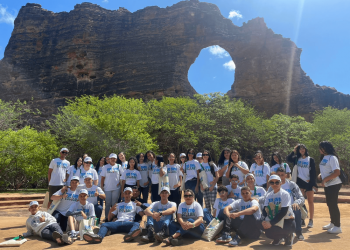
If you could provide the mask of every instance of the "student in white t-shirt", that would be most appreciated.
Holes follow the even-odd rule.
[[[95,213],[93,204],[87,201],[88,195],[88,191],[85,189],[80,189],[79,194],[79,201],[76,202],[72,204],[71,205],[68,210],[66,214],[68,217],[68,222],[71,230],[69,234],[73,239],[77,239],[77,237],[79,233],[79,224],[81,220],[95,217]]]
[[[139,171],[136,169],[138,169],[137,160],[135,157],[130,157],[128,161],[127,168],[128,169],[125,169],[121,177],[122,183],[122,189],[123,191],[125,187],[131,187],[135,186],[139,187],[140,185],[141,175]],[[122,193],[122,197],[123,199],[123,195]]]
[[[124,237],[124,241],[127,242],[133,241],[141,232],[139,223],[134,221],[136,213],[143,217],[144,213],[141,208],[131,201],[132,194],[132,190],[130,187],[126,187],[124,191],[124,197],[125,201],[117,204],[113,206],[109,213],[108,218],[109,222],[103,223],[100,228],[98,234],[93,234],[87,233],[83,236],[85,241],[89,243],[101,243],[103,239],[107,234],[109,230],[112,234],[121,233],[127,233]],[[116,221],[112,221],[114,217],[118,217]]]
[[[218,187],[217,192],[218,193],[220,197],[216,199],[213,208],[212,212],[211,212],[206,208],[203,209],[204,219],[204,221],[208,224],[215,218],[219,219],[220,221],[224,220],[223,211],[224,208],[234,202],[234,199],[230,198],[228,198],[228,191],[227,187],[221,185],[221,186]]]
[[[167,232],[170,224],[177,209],[176,203],[168,200],[170,194],[170,190],[167,186],[163,186],[160,195],[162,200],[154,202],[144,211],[147,216],[147,222],[146,226],[147,230],[147,235],[143,236],[140,240],[146,243],[153,242],[156,240],[161,244]]]
[[[339,177],[341,173],[337,154],[333,146],[330,142],[326,141],[322,141],[319,145],[319,150],[321,155],[320,169],[320,173],[318,177],[324,187],[326,198],[327,205],[329,209],[330,216],[331,222],[327,225],[323,226],[323,230],[327,230],[328,233],[337,234],[342,232],[340,225],[340,212],[338,206],[338,197],[340,189],[342,185],[342,181]]]
[[[279,245],[282,241],[283,238],[286,246],[292,246],[294,240],[295,234],[294,234],[296,227],[294,219],[294,214],[292,209],[290,195],[288,192],[281,188],[282,182],[279,176],[275,175],[271,175],[269,179],[269,184],[273,190],[265,195],[265,199],[264,208],[262,212],[265,219],[263,222],[258,223],[258,227],[265,232],[266,237],[273,239],[272,245]],[[282,220],[284,220],[283,228],[279,227],[278,224]]]
[[[246,183],[250,190],[252,194],[252,197],[258,200],[260,205],[260,208],[263,209],[264,205],[266,190],[262,187],[256,186],[255,183],[255,176],[251,173],[250,173],[246,175]]]
[[[167,169],[165,166],[163,156],[159,155],[158,154],[155,158],[154,164],[152,164],[152,175],[151,179],[152,183],[151,190],[151,198],[152,202],[158,201],[160,200],[160,196],[158,193],[159,189],[159,185],[160,177],[162,177],[167,174]]]
[[[183,173],[182,173],[180,165],[176,163],[176,158],[174,153],[170,153],[168,157],[168,161],[169,163],[170,164],[166,165],[168,178],[169,178],[170,193],[169,201],[175,202],[178,207],[181,202],[181,195],[180,188],[182,184],[183,179]]]
[[[226,177],[226,175],[229,165],[229,161],[231,153],[231,149],[227,148],[224,148],[221,153],[219,159],[218,164],[219,172],[219,176],[222,176],[222,185],[226,186],[230,184],[229,180],[230,179]]]
[[[268,188],[267,182],[270,176],[270,167],[268,163],[264,162],[264,158],[262,153],[261,151],[257,151],[254,156],[255,163],[252,164],[250,170],[250,172],[254,174],[256,183],[256,185],[260,186],[266,189]]]
[[[187,161],[186,161],[184,169],[184,173],[186,173],[185,185],[185,189],[191,189],[194,193],[196,197],[195,198],[202,207],[203,205],[203,194],[200,189],[200,185],[199,172],[201,169],[199,162],[195,159],[194,160],[195,153],[193,149],[192,148],[187,151],[186,157]]]
[[[308,201],[309,211],[309,222],[307,226],[309,228],[313,228],[314,206],[314,192],[318,190],[316,180],[316,173],[315,162],[313,158],[309,156],[307,148],[304,144],[299,144],[294,147],[293,153],[287,156],[287,160],[294,163],[294,167],[297,167],[297,176],[296,183],[299,187],[304,196],[306,195]]]
[[[76,175],[76,173],[81,166],[82,166],[83,162],[82,157],[78,157],[76,160],[74,165],[70,166],[67,170],[66,178],[67,180],[67,184],[69,184],[71,180],[72,177]]]
[[[74,176],[78,176],[80,184],[83,184],[84,182],[84,177],[87,175],[91,176],[91,177],[93,181],[94,185],[98,185],[98,175],[95,169],[91,168],[92,162],[92,158],[88,156],[83,160],[83,164],[79,169],[78,168]]]
[[[121,165],[124,171],[125,170],[126,170],[128,165],[128,161],[126,161],[126,157],[124,152],[119,152],[118,155],[117,164]],[[119,173],[122,174],[122,173],[123,172]]]
[[[230,156],[228,169],[226,172],[226,177],[230,179],[230,175],[232,175],[234,174],[238,176],[239,180],[240,181],[238,185],[241,186],[243,186],[245,182],[245,175],[249,173],[249,169],[247,164],[243,161],[242,162],[241,157],[238,151],[236,150],[232,150]]]
[[[143,153],[141,153],[136,156],[136,157],[138,165],[138,169],[141,175],[140,186],[140,191],[142,195],[142,199],[146,200],[146,201],[148,200],[149,186],[149,167],[148,163],[144,161],[145,159],[145,154]]]
[[[287,163],[283,163],[282,158],[279,152],[274,152],[271,156],[271,162],[270,167],[271,165],[270,172],[272,174],[276,174],[277,169],[280,167],[284,167],[285,169],[286,175],[287,173],[287,178],[290,178],[291,174],[291,171],[289,165]]]
[[[243,198],[241,196],[241,187],[237,185],[240,181],[237,175],[234,174],[230,176],[230,180],[229,178],[231,184],[226,186],[226,187],[228,190],[229,196],[227,197],[231,198],[235,199],[235,200]]]
[[[101,187],[104,191],[106,195],[105,217],[108,218],[108,215],[110,208],[116,204],[120,195],[121,184],[120,181],[120,173],[124,172],[122,167],[118,164],[116,163],[117,159],[117,155],[113,153],[109,154],[109,159],[110,163],[104,166],[101,175]]]
[[[62,148],[60,151],[60,157],[58,158],[53,159],[50,163],[48,172],[49,192],[49,197],[50,197],[64,186],[66,182],[66,173],[70,166],[70,162],[66,160],[66,157],[69,151],[67,148]],[[48,208],[50,207],[52,202],[51,197],[48,203]]]
[[[241,239],[247,238],[250,239],[258,239],[260,235],[260,229],[256,226],[260,222],[261,212],[259,206],[259,204],[256,200],[251,198],[251,193],[249,187],[241,187],[241,193],[242,199],[235,201],[228,206],[224,208],[225,220],[224,227],[222,231],[222,236],[215,241],[218,243],[225,243],[229,242],[229,246],[237,246],[241,243]],[[236,233],[235,237],[233,238],[229,235],[232,228]]]
[[[170,237],[163,240],[166,245],[172,245],[176,246],[182,244],[182,237],[186,235],[192,238],[196,239],[200,239],[205,229],[203,222],[203,210],[199,203],[194,200],[194,192],[190,189],[186,189],[184,192],[184,196],[185,202],[181,203],[179,207],[177,213],[177,222],[172,221],[169,227],[169,231]]]

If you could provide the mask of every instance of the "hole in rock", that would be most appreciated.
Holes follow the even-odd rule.
[[[215,45],[202,49],[195,61],[191,66],[188,72],[188,79],[193,88],[200,94],[210,93],[215,92],[220,92],[225,93],[231,89],[231,85],[234,83],[235,71],[235,64],[229,53],[224,49],[218,45]]]

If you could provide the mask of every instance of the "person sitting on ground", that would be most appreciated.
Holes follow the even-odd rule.
[[[178,209],[177,216],[177,222],[172,221],[169,227],[170,237],[164,239],[163,242],[167,245],[182,245],[182,237],[186,235],[190,236],[191,238],[195,238],[200,239],[205,229],[203,222],[203,210],[199,203],[194,200],[194,192],[190,189],[185,189],[184,196],[185,202],[181,203]]]
[[[281,188],[282,182],[280,177],[276,175],[271,175],[269,179],[269,185],[274,190],[266,194],[265,199],[264,208],[262,212],[265,220],[260,223],[258,223],[258,227],[265,232],[266,237],[273,239],[272,245],[279,245],[284,238],[286,246],[292,246],[295,236],[294,232],[296,227],[295,225],[294,214],[292,209],[290,196],[288,192]]]
[[[67,234],[63,234],[62,230],[58,224],[55,218],[47,212],[39,211],[40,207],[38,201],[32,201],[29,205],[29,209],[28,209],[31,214],[26,222],[27,232],[22,235],[24,237],[28,237],[33,235],[37,235],[45,239],[52,241],[57,242],[58,245],[71,244],[74,242]]]
[[[134,186],[132,188],[133,193],[132,194],[131,201],[133,201],[136,205],[140,207],[144,210],[148,207],[151,205],[149,204],[148,204],[146,200],[142,199],[140,196],[141,192],[140,191],[140,187]],[[142,215],[141,217],[138,213],[137,215],[136,213],[134,221],[140,223],[142,220]]]
[[[238,186],[239,182],[240,182],[239,177],[235,174],[230,174],[230,178],[229,179],[231,184],[226,186],[227,190],[228,188],[228,193],[229,193],[228,197],[231,198],[235,199],[235,200],[243,198],[241,196],[241,187]]]
[[[203,209],[204,219],[207,224],[209,224],[214,218],[218,218],[220,221],[225,219],[223,212],[223,209],[227,206],[234,202],[234,199],[230,198],[228,198],[228,191],[227,187],[223,186],[219,186],[217,190],[218,195],[219,193],[220,198],[216,198],[213,208],[212,214],[211,215],[210,211],[206,208]]]
[[[102,214],[103,208],[103,206],[98,204],[98,198],[104,200],[106,197],[105,193],[103,192],[101,188],[95,185],[93,185],[93,183],[92,179],[90,175],[86,175],[84,178],[84,181],[85,185],[81,186],[78,187],[81,189],[86,189],[88,192],[88,196],[87,200],[88,202],[93,204],[95,213],[97,218],[100,220]]]
[[[86,242],[91,243],[101,243],[103,239],[107,234],[109,230],[111,234],[122,233],[129,233],[124,236],[124,241],[128,242],[133,240],[141,233],[140,226],[139,222],[134,222],[135,214],[140,214],[142,217],[144,214],[141,207],[137,206],[134,202],[131,201],[132,194],[132,190],[129,186],[124,189],[124,195],[125,201],[117,204],[111,208],[108,215],[108,219],[110,222],[103,223],[100,228],[98,234],[85,233],[83,237]],[[117,216],[117,221],[112,221],[115,216]]]
[[[250,173],[248,173],[245,178],[246,178],[246,183],[249,188],[250,188],[250,192],[252,193],[252,197],[259,200],[260,207],[261,211],[264,207],[264,204],[266,191],[263,187],[257,186],[256,186],[255,182],[255,178],[254,174]]]
[[[258,201],[254,199],[252,199],[251,194],[249,187],[244,186],[241,190],[242,199],[235,201],[228,206],[224,208],[225,219],[223,231],[222,236],[215,241],[218,243],[225,243],[229,242],[229,246],[236,246],[241,244],[241,239],[247,238],[255,240],[260,237],[260,229],[256,226],[259,221],[260,223],[261,213]],[[230,230],[232,229],[237,233],[233,239],[230,235]]]
[[[81,220],[95,217],[94,205],[91,203],[87,201],[88,197],[88,191],[85,189],[81,189],[79,192],[79,201],[72,204],[68,210],[66,214],[68,216],[68,220],[69,224],[71,230],[69,234],[75,240],[76,240],[79,233],[79,225]]]
[[[176,203],[168,200],[170,194],[170,190],[167,186],[163,186],[160,194],[161,200],[154,202],[144,211],[147,216],[147,234],[141,238],[141,241],[148,243],[149,242],[154,242],[155,238],[160,244],[164,240],[164,236],[165,236],[168,230],[169,225],[173,218],[174,213],[176,213]]]
[[[78,193],[77,188],[79,184],[79,177],[77,176],[72,176],[69,189],[66,185],[60,190],[52,195],[51,199],[54,200],[61,200],[61,201],[52,214],[56,219],[58,224],[60,224],[62,231],[66,231],[68,218],[66,214],[71,205],[78,201],[79,194]]]

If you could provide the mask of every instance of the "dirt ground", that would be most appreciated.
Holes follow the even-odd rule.
[[[311,229],[303,228],[305,240],[297,242],[292,249],[305,250],[309,249],[315,250],[328,249],[326,250],[336,249],[344,250],[350,248],[350,239],[348,236],[350,233],[350,204],[339,204],[341,212],[341,220],[343,233],[338,235],[331,235],[321,229],[322,226],[329,223],[329,217],[327,205],[323,203],[315,203],[315,209],[314,228]],[[106,237],[101,244],[97,245],[88,244],[84,241],[76,241],[72,246],[64,246],[64,249],[88,249],[96,249],[96,247],[106,249],[131,249],[135,247],[139,250],[148,249],[165,249],[165,244],[159,244],[155,243],[149,244],[143,244],[138,239],[134,242],[126,243],[123,242],[123,234],[116,234],[111,236]],[[29,212],[26,214],[26,209],[22,208],[25,210],[20,213],[10,214],[5,214],[2,210],[0,213],[0,242],[10,239],[26,231],[25,222]],[[219,245],[214,242],[208,242],[201,240],[196,240],[186,239],[183,245],[175,248],[184,249],[224,249],[228,247],[227,245]],[[239,248],[244,249],[264,250],[265,249],[287,249],[283,246],[274,246],[270,245],[271,241],[262,235],[259,240],[253,242],[244,240]],[[29,250],[48,249],[58,247],[54,242],[47,242],[38,237],[30,237],[28,241],[19,248]]]

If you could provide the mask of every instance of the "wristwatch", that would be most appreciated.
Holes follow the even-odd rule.
[[[162,216],[162,212],[163,211],[159,212],[160,216]]]

